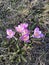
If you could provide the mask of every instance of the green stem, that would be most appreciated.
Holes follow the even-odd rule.
[[[14,35],[14,38],[16,41],[17,42],[18,40]],[[16,43],[18,45],[16,45],[19,50],[19,46],[18,43]]]
[[[17,38],[14,36],[13,38],[17,41]]]

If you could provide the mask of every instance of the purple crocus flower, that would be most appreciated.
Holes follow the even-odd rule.
[[[30,35],[26,34],[22,36],[21,35],[20,40],[21,40],[25,42],[29,42],[29,36]]]
[[[30,31],[28,29],[24,29],[21,34],[23,35],[28,34],[30,34]]]
[[[15,33],[15,32],[10,29],[7,29],[6,31],[7,35],[7,39],[8,37],[9,39],[13,37],[14,37]]]
[[[20,33],[22,33],[23,30],[24,32],[24,29],[28,27],[28,24],[26,23],[21,23],[20,25],[16,26],[15,25],[15,30]]]
[[[28,23],[21,23],[20,25],[25,28],[29,27],[28,26]]]
[[[40,31],[38,27],[37,26],[34,30],[34,34],[31,36],[34,38],[40,38],[44,37],[44,36],[41,31]]]
[[[25,28],[20,25],[18,25],[18,28],[16,25],[15,30],[20,33],[24,30],[24,29]]]

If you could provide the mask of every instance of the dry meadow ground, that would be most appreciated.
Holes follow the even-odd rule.
[[[49,65],[49,0],[0,0],[0,65]],[[14,31],[14,27],[16,24],[16,26],[21,23],[25,23],[25,22],[29,24],[28,28],[31,32],[30,34],[31,36],[33,32],[32,32],[36,26],[38,26],[45,36],[44,38],[40,39],[36,39],[30,38],[30,43],[25,43],[21,41],[17,40],[19,41],[15,41],[13,38],[9,40],[9,39],[6,38],[6,29],[9,28],[13,29]],[[17,32],[15,36],[18,38],[19,38],[19,36]],[[19,49],[17,49],[17,42],[19,46]]]

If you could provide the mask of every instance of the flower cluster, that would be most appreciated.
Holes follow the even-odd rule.
[[[30,33],[28,29],[27,30],[28,24],[26,23],[22,23],[16,27],[15,28],[16,31],[20,33],[21,33],[22,37],[21,35],[20,39],[21,40],[25,42],[29,42],[29,35]]]
[[[21,23],[20,25],[16,26],[15,27],[16,33],[17,31],[20,35],[21,33],[20,40],[21,40],[25,42],[29,42],[29,37],[30,31],[26,28],[28,27],[28,23]],[[34,38],[40,38],[44,37],[43,33],[40,31],[38,27],[37,26],[34,30],[34,32],[32,36]],[[8,37],[9,39],[13,37],[14,37],[15,33],[13,30],[9,29],[6,30],[7,35],[7,39]]]

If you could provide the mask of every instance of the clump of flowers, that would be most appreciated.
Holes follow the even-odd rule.
[[[29,42],[29,35],[30,33],[28,29],[27,30],[28,24],[26,23],[20,23],[22,24],[18,25],[18,27],[15,27],[15,30],[20,33],[21,33],[22,37],[21,35],[20,40],[24,41],[25,42]]]
[[[30,32],[27,27],[28,27],[28,23],[21,23],[20,25],[16,26],[15,25],[15,29],[20,35],[21,33],[20,40],[21,40],[25,42],[29,42],[30,40],[29,41],[29,36]],[[32,36],[30,37],[36,38],[40,38],[44,37],[44,35],[37,26],[34,30],[34,32]],[[7,35],[7,39],[8,37],[9,39],[13,37],[14,37],[15,33],[15,32],[10,29],[7,29],[6,31]]]
[[[6,31],[7,35],[7,39],[8,37],[9,39],[13,37],[14,37],[15,33],[15,32],[10,29],[7,29]]]
[[[40,38],[44,37],[43,33],[40,31],[38,27],[37,26],[34,30],[34,34],[31,36],[34,38]]]

